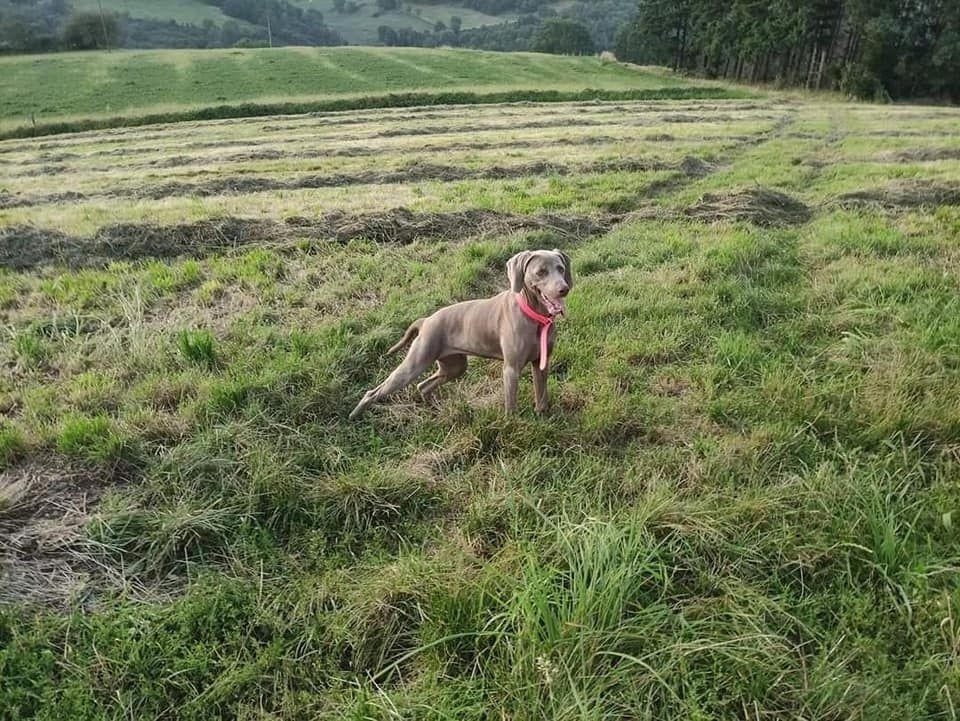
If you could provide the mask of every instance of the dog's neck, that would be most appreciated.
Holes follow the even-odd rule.
[[[553,316],[543,312],[541,307],[534,308],[531,302],[530,295],[525,287],[524,292],[516,294],[516,299],[521,310],[526,317],[536,323],[538,327],[537,333],[539,344],[539,367],[542,372],[548,368],[549,360],[549,332],[553,325]]]
[[[524,286],[521,292],[524,298],[531,309],[542,315],[548,316],[550,315],[545,306],[542,302],[539,293],[532,289],[526,286]]]

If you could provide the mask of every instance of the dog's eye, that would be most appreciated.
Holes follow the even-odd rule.
[[[545,269],[541,267],[536,272],[536,276],[538,277],[542,277],[547,274],[546,273],[546,269]]]
[[[557,271],[561,273],[565,272],[564,271],[564,266],[562,265],[558,265],[557,267]]]

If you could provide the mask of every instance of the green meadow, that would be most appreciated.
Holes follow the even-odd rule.
[[[443,95],[458,92],[465,94],[512,93],[517,101],[538,92],[578,93],[588,89],[624,94],[659,93],[666,97],[698,97],[705,93],[703,86],[658,71],[642,70],[589,57],[564,57],[524,53],[501,53],[445,49],[349,47],[345,48],[275,48],[204,50],[127,50],[108,53],[74,53],[0,57],[0,133],[43,134],[49,124],[67,123],[57,130],[81,129],[69,125],[97,120],[101,127],[141,123],[144,116],[166,115],[175,120],[267,114],[271,105],[286,109],[298,103],[304,110],[330,110],[331,101],[340,101],[346,107],[373,107],[391,103],[382,96],[417,93],[415,104],[450,102]],[[710,87],[715,97],[737,95],[736,90]]]
[[[960,701],[960,168],[956,108],[857,105],[771,94],[750,97],[422,106],[183,122],[0,141],[0,672],[0,717],[19,719],[955,719]],[[430,406],[409,389],[352,423],[346,417],[365,389],[381,381],[399,359],[383,356],[412,320],[454,301],[490,295],[506,287],[504,263],[517,250],[560,247],[571,255],[575,282],[552,361],[549,415],[534,415],[529,372],[521,381],[519,414],[503,415],[499,363],[479,359]],[[11,61],[3,80],[58,117],[102,112],[98,101],[133,116],[145,108],[289,97],[282,77],[306,94],[391,91],[393,83],[354,85],[330,51],[94,55]],[[351,73],[373,62],[411,88],[497,87],[506,69],[534,88],[546,58],[352,49]],[[548,83],[618,89],[684,86],[684,81],[582,59],[561,61]],[[36,82],[55,62],[91,68],[55,77],[63,97]],[[214,88],[196,84],[208,62],[236,70]],[[128,63],[138,85],[108,91],[113,64]],[[321,83],[308,69],[334,64]],[[275,81],[258,82],[273,57]]]

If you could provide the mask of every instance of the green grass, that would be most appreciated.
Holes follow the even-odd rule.
[[[408,108],[181,124],[3,142],[15,206],[0,210],[8,268],[0,273],[0,530],[5,575],[0,620],[0,709],[16,718],[690,719],[873,718],[954,719],[960,694],[960,556],[957,538],[960,456],[960,206],[953,202],[905,207],[840,206],[839,193],[916,180],[960,183],[960,164],[952,158],[891,163],[884,154],[904,151],[904,138],[871,134],[896,109],[767,99],[581,102]],[[413,319],[449,302],[491,294],[505,287],[504,264],[513,253],[531,247],[562,248],[572,256],[575,281],[553,359],[550,416],[535,416],[528,373],[521,382],[519,414],[502,414],[498,363],[479,360],[430,407],[408,390],[353,423],[345,418],[365,389],[382,380],[397,360],[383,355]],[[686,217],[708,194],[728,199],[758,186],[788,194],[812,211],[802,224],[765,226],[733,204],[713,223]],[[911,108],[908,127],[929,148],[955,110]],[[354,179],[337,187],[262,188],[238,181],[325,178],[337,173]],[[465,218],[541,220],[539,227],[466,228]],[[400,243],[384,232],[431,219],[441,228]],[[596,163],[656,160],[647,172]],[[491,175],[444,180],[437,167]]]
[[[643,71],[616,64],[601,64],[598,59],[453,50],[424,50],[405,48],[281,48],[271,49],[122,51],[110,53],[78,53],[0,58],[0,131],[27,133],[65,122],[60,131],[82,128],[84,118],[98,119],[100,128],[121,125],[146,117],[148,122],[193,118],[238,117],[243,115],[341,109],[352,109],[394,104],[419,105],[431,102],[459,102],[451,93],[477,96],[512,93],[517,99],[536,98],[536,92],[553,91],[567,98],[586,88],[613,93],[663,93],[662,97],[722,97],[736,94],[719,88],[698,92],[693,83],[658,72]],[[383,96],[416,93],[414,100],[393,103]],[[486,103],[510,99],[491,96]]]

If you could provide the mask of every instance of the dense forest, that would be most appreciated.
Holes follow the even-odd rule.
[[[960,0],[586,0],[558,5],[550,0],[419,0],[417,6],[436,5],[473,10],[496,16],[509,14],[502,23],[462,29],[459,16],[425,31],[383,21],[376,34],[381,45],[450,46],[509,51],[532,50],[576,54],[614,49],[619,60],[672,66],[675,70],[711,77],[816,89],[835,89],[853,97],[879,100],[907,98],[944,98],[960,103]],[[108,24],[95,13],[76,13],[68,0],[0,0],[0,52],[32,52],[123,45],[130,47],[224,47],[241,45],[337,45],[345,42],[318,9],[306,9],[288,0],[196,0],[216,7],[230,20],[218,25],[209,20],[200,25],[110,15]],[[402,0],[332,1],[322,6],[332,13],[413,12],[415,8]]]
[[[694,0],[643,0],[631,22],[620,30],[615,47],[618,58],[637,62],[669,65],[676,69],[709,76],[752,82],[773,82],[783,86],[838,89],[851,96],[870,99],[944,97],[960,103],[960,0]]]

